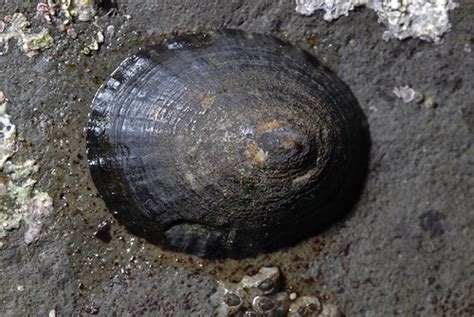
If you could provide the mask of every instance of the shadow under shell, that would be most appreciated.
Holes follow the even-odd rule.
[[[88,158],[92,177],[107,206],[121,223],[138,235],[166,247],[208,257],[243,257],[289,245],[316,232],[345,213],[357,199],[367,168],[370,142],[367,121],[355,98],[347,86],[306,52],[274,37],[234,30],[222,30],[214,33],[179,36],[126,59],[102,86],[94,97],[87,134]]]

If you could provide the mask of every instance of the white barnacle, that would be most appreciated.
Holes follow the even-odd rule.
[[[416,91],[412,88],[408,86],[402,86],[398,87],[394,87],[393,92],[396,96],[404,101],[404,103],[409,103],[413,101],[417,102],[418,103],[422,101],[424,97],[421,93]]]
[[[323,309],[321,303],[317,297],[311,296],[303,296],[298,298],[290,305],[289,312],[288,316],[292,317],[313,316],[317,316],[321,313]]]
[[[95,0],[61,0],[61,7],[62,11],[66,13],[66,16],[68,16],[76,18],[80,21],[86,22],[92,20],[96,14],[95,5]]]

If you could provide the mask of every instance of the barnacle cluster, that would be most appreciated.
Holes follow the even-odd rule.
[[[343,315],[338,308],[331,304],[322,304],[318,297],[312,296],[306,296],[296,297],[295,293],[288,294],[287,292],[281,291],[282,281],[281,273],[277,267],[262,267],[257,274],[250,276],[245,275],[239,283],[233,283],[218,281],[218,289],[210,298],[211,303],[215,308],[215,315],[220,317],[231,316],[243,316],[247,317],[256,316],[269,316],[276,317],[280,316],[299,317],[309,316],[322,317],[339,317]]]
[[[387,29],[383,35],[383,39],[387,40],[391,38],[395,38],[401,40],[410,37],[419,38],[423,40],[439,43],[442,35],[450,29],[449,17],[448,12],[459,5],[452,0],[336,0],[296,0],[296,11],[303,15],[310,15],[319,10],[325,10],[324,19],[330,21],[338,18],[343,15],[347,16],[356,6],[365,6],[375,11],[378,16],[379,22],[385,25]]]
[[[8,15],[2,20],[0,20],[0,55],[8,52],[9,44],[11,39],[17,40],[18,44],[29,57],[34,56],[43,49],[51,47],[55,41],[48,31],[53,26],[58,30],[66,34],[69,39],[75,39],[79,36],[74,27],[74,22],[86,22],[93,21],[96,14],[96,0],[45,0],[39,2],[36,7],[36,14],[34,19],[47,25],[47,27],[38,32],[31,31],[31,23],[23,13],[16,13],[12,15]],[[88,43],[85,44],[82,51],[85,55],[89,55],[93,51],[98,51],[106,39],[102,30],[97,30],[93,36],[89,36]],[[101,29],[94,21],[94,26]]]
[[[17,150],[16,139],[16,127],[10,122],[10,117],[7,113],[7,100],[2,92],[0,92],[0,203],[0,239],[6,236],[8,231],[20,228],[22,222],[26,223],[27,227],[24,236],[24,242],[27,244],[34,242],[38,237],[42,226],[43,220],[51,214],[53,210],[52,198],[46,193],[33,189],[37,181],[31,178],[38,170],[38,166],[34,160],[27,160],[21,163],[15,163],[10,160]]]
[[[65,31],[68,37],[72,39],[76,39],[78,35],[72,24],[73,21],[78,21],[85,22],[92,21],[96,14],[96,1],[92,0],[49,0],[46,2],[40,2],[37,6],[37,10],[36,19],[45,21],[50,24],[55,24],[60,31]],[[82,50],[82,53],[86,55],[90,55],[92,51],[98,51],[101,45],[105,40],[103,32],[99,30],[88,44],[86,44]]]
[[[59,23],[67,24],[75,19],[85,22],[92,20],[96,14],[95,5],[95,0],[48,0],[39,2],[37,6],[37,12],[36,19],[43,19],[51,23]]]

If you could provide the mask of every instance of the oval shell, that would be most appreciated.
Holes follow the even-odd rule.
[[[242,257],[290,244],[315,232],[345,212],[357,196],[368,161],[369,137],[366,119],[348,87],[308,53],[274,37],[233,30],[223,30],[218,32],[180,36],[141,52],[125,60],[104,83],[94,98],[87,133],[88,158],[92,177],[107,206],[122,224],[138,235],[167,247],[203,256]]]

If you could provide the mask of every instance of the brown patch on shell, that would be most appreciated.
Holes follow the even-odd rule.
[[[294,138],[290,139],[286,139],[283,143],[280,149],[287,150],[293,149],[297,151],[301,150],[303,146],[301,140]]]
[[[201,107],[207,110],[207,109],[211,108],[214,104],[216,99],[216,96],[214,96],[210,95],[212,96],[207,96],[202,100],[201,101]]]
[[[312,177],[317,173],[317,169],[311,169],[304,174],[295,178],[292,180],[292,184],[295,186],[305,185],[311,178]]]
[[[285,125],[284,122],[274,119],[271,121],[265,121],[258,124],[255,130],[257,134],[261,134],[264,132],[269,130],[281,128]]]
[[[249,145],[247,147],[244,153],[245,157],[254,165],[263,165],[266,161],[268,157],[268,154],[258,147],[258,145],[253,141],[251,141]]]

